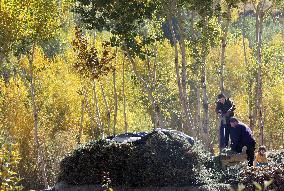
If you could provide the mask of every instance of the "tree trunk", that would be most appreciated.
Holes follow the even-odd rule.
[[[100,85],[103,98],[104,103],[106,108],[107,116],[107,120],[108,128],[107,126],[108,132],[108,137],[110,134],[110,129],[111,115],[110,109],[106,99],[106,94],[105,96],[104,88],[101,82]]]
[[[206,66],[205,59],[207,58],[203,58],[202,60],[201,73],[201,80],[202,96],[203,114],[203,131],[206,136],[208,135],[209,116],[209,110],[208,97],[207,93],[206,76]]]
[[[256,18],[256,32],[257,50],[256,54],[257,58],[257,66],[258,64],[257,73],[257,79],[256,104],[258,119],[258,125],[260,132],[259,136],[260,140],[259,140],[261,145],[265,144],[264,143],[264,129],[263,118],[262,91],[262,37],[263,19],[264,15],[262,2],[257,5]]]
[[[258,108],[259,110],[258,103],[259,105],[258,98],[258,72],[256,76],[255,75],[256,83],[256,88],[254,94],[255,94],[253,102],[254,108],[253,106],[252,117],[252,122],[251,120],[252,126],[250,126],[254,129],[256,127],[256,123],[258,116]],[[256,43],[258,46],[258,40],[260,27],[259,22],[259,17],[260,7],[261,9],[260,2],[257,6],[256,11],[256,17],[255,15],[256,21],[256,32],[255,30]],[[259,66],[258,59],[258,50],[256,53],[256,57],[258,66]]]
[[[197,98],[197,113],[196,115],[198,127],[197,130],[197,137],[200,138],[200,131],[202,127],[201,112],[201,98],[200,94],[201,94],[199,85],[196,89],[197,91],[196,90]]]
[[[209,135],[208,127],[209,125],[209,108],[207,91],[206,76],[206,47],[207,49],[206,44],[203,43],[202,45],[201,56],[202,54],[201,61],[201,81],[202,96],[203,114],[203,140],[205,144],[209,150],[212,150],[210,143],[210,140],[208,139]],[[206,18],[205,17],[203,29],[207,31],[208,27],[208,22]]]
[[[103,140],[104,138],[104,131],[102,123],[100,114],[100,110],[98,102],[96,87],[96,82],[94,79],[93,85],[93,89],[94,93],[93,97],[95,105],[96,111],[96,119],[98,127],[98,131],[96,136],[99,136],[97,137],[101,136]]]
[[[83,98],[83,100],[81,102],[81,113],[79,126],[80,128],[79,127],[79,132],[77,140],[77,143],[78,145],[81,144],[81,139],[83,132],[83,128],[84,114],[85,102],[85,98]]]
[[[269,148],[267,149],[272,150],[274,146],[273,147],[274,143],[273,133],[274,132],[270,131],[270,135]]]
[[[114,92],[114,105],[115,103],[114,114],[113,129],[113,135],[116,135],[116,126],[117,120],[118,104],[117,92],[116,85],[116,72],[114,68],[113,73],[113,86],[114,90],[113,88]]]
[[[150,94],[153,98],[153,93],[155,86],[155,79],[157,56],[157,49],[156,44],[154,49],[155,55],[153,71],[151,65],[151,61],[148,55],[146,60],[148,72],[148,80],[147,80],[150,87],[149,86],[150,92]],[[160,111],[159,105],[154,101],[153,103],[152,101],[152,117],[154,122],[155,122],[154,126],[155,128],[162,127],[162,128],[164,127],[163,118]]]
[[[94,136],[95,134],[94,129],[94,125],[93,121],[94,121],[92,112],[90,106],[87,95],[86,91],[84,94],[86,106],[88,113],[90,121],[91,133],[91,137],[93,140],[95,136]]]
[[[247,75],[247,81],[248,85],[247,89],[248,101],[247,99],[248,109],[249,125],[252,131],[254,131],[255,123],[255,119],[253,115],[253,107],[254,109],[253,100],[253,89],[252,91],[253,85],[253,79],[252,77],[250,68],[248,63],[247,54],[247,50],[245,42],[245,28],[244,30],[245,24],[245,17],[243,14],[242,23],[242,40],[244,56],[244,62],[246,67]],[[244,9],[244,14],[245,12],[245,7]]]
[[[32,50],[31,49],[32,52],[28,54],[29,65],[30,73],[30,88],[32,105],[33,109],[34,125],[34,138],[37,154],[38,159],[37,159],[38,164],[37,164],[41,172],[41,175],[43,179],[44,184],[47,189],[48,186],[48,182],[46,172],[46,165],[44,159],[44,155],[43,151],[40,146],[38,131],[38,125],[39,121],[38,116],[38,109],[36,104],[35,91],[34,77],[33,68],[34,57],[35,49],[35,43],[33,43]]]
[[[151,113],[152,122],[153,120],[154,122],[154,129],[158,128],[158,117],[156,113],[155,104],[155,102],[151,102],[152,110],[150,113]],[[148,73],[148,77],[149,77],[148,79],[150,92],[151,96],[153,93],[153,84],[151,83],[151,79],[152,73],[151,75],[150,60],[148,55],[147,57],[147,61],[146,61]]]
[[[152,76],[151,74],[152,80],[151,78],[152,87],[156,87],[157,79],[156,73],[157,65],[158,50],[157,43],[155,43],[154,48],[154,56],[155,54],[154,60],[152,72]],[[157,104],[155,108],[156,110],[155,112],[157,113],[158,123],[159,127],[164,128],[165,128],[165,124],[163,119],[164,119],[162,115],[162,113],[158,104]]]
[[[127,47],[125,45],[124,48],[126,52],[127,56],[131,63],[133,68],[133,70],[138,79],[143,85],[143,86],[147,92],[148,93],[148,97],[151,103],[153,111],[155,111],[155,116],[160,116],[159,111],[160,111],[160,107],[159,106],[155,100],[153,96],[153,91],[149,86],[149,82],[148,82],[141,76],[137,70],[137,66],[136,63],[130,53]],[[161,119],[158,118],[158,125],[162,125],[163,124]],[[153,121],[154,127],[155,130],[158,126],[155,125],[157,124],[156,120]]]
[[[182,87],[180,78],[179,65],[179,56],[177,43],[176,36],[175,32],[173,27],[172,18],[169,14],[167,17],[167,19],[169,24],[170,30],[171,35],[174,47],[175,53],[175,67],[176,79],[178,87],[179,95],[179,99],[181,110],[182,115],[183,127],[183,129],[185,125],[186,127],[189,126],[185,123],[187,123],[186,111],[187,112],[185,108],[183,96]]]
[[[118,104],[118,99],[117,95],[116,82],[116,70],[114,67],[113,72],[113,83],[114,99],[114,106],[115,104],[114,113],[113,129],[113,135],[116,135],[116,126],[117,120]],[[116,46],[116,54],[115,63],[117,66],[118,53],[118,49]]]
[[[223,36],[221,38],[221,50],[220,65],[221,63],[220,72],[220,89],[221,93],[223,93],[225,92],[224,87],[224,74],[225,58],[226,55],[225,54],[227,43],[227,38],[229,26],[231,19],[230,11],[230,7],[228,4],[228,9],[227,18],[225,20],[225,24],[223,30]]]
[[[125,54],[124,54],[122,66],[122,86],[123,102],[123,111],[124,121],[124,125],[125,133],[129,132],[128,131],[127,115],[126,114],[126,102],[125,87],[125,73],[124,75],[125,71]]]
[[[282,130],[282,148],[284,148],[284,134]]]
[[[3,64],[4,58],[4,54],[3,56],[0,52],[0,65],[4,67],[4,62]],[[2,71],[2,73],[0,75],[3,76],[5,83],[6,86],[7,82],[6,84],[5,74],[5,70],[3,67],[4,71]],[[1,0],[0,2],[1,4]],[[1,6],[1,5],[0,4],[0,6]]]
[[[192,119],[189,108],[188,104],[187,91],[187,61],[186,57],[185,40],[185,36],[184,17],[183,19],[181,13],[178,13],[178,20],[179,28],[178,26],[180,37],[180,41],[179,43],[181,52],[182,62],[181,82],[182,90],[182,100],[185,112],[186,119],[185,121],[186,127],[192,135],[193,133],[193,128]]]

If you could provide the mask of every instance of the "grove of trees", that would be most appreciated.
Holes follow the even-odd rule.
[[[211,153],[218,145],[219,120],[215,112],[216,96],[222,92],[232,99],[236,105],[236,116],[251,127],[259,145],[265,144],[270,150],[284,148],[284,1],[280,0],[140,0],[127,0],[123,1],[111,0],[0,0],[0,170],[0,190],[40,189],[55,184],[60,160],[69,152],[83,143],[121,133],[137,131],[150,131],[156,128],[167,128],[180,130],[202,141]]]

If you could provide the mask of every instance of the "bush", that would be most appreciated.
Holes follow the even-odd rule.
[[[92,142],[76,150],[69,156],[62,160],[61,165],[61,171],[59,175],[58,181],[64,181],[69,184],[77,185],[88,184],[103,184],[106,180],[110,178],[112,187],[121,185],[134,187],[147,186],[188,185],[199,185],[210,182],[211,173],[206,169],[204,164],[206,164],[210,158],[208,154],[201,146],[198,142],[193,145],[185,138],[169,132],[165,133],[161,131],[154,131],[138,141],[131,143],[116,143],[111,141],[101,140]]]
[[[18,183],[22,180],[21,179],[18,174],[18,166],[20,159],[19,155],[18,146],[9,142],[8,140],[3,138],[2,132],[0,132],[0,190],[10,191],[15,190],[22,190],[22,186]]]
[[[256,183],[257,183],[264,187],[265,181],[269,181],[272,180],[272,183],[268,186],[267,190],[283,191],[284,189],[284,166],[283,162],[284,158],[284,152],[282,151],[283,152],[274,153],[269,155],[268,159],[269,161],[269,165],[264,167],[250,168],[244,170],[240,175],[240,182],[244,184],[247,190],[252,190],[252,191],[256,190],[255,182]]]

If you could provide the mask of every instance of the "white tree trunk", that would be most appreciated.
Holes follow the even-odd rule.
[[[79,125],[79,132],[77,140],[77,143],[78,145],[81,144],[81,139],[83,132],[83,126],[84,118],[85,102],[85,98],[83,98],[83,100],[81,102],[81,113]]]
[[[104,90],[104,88],[101,82],[100,85],[103,98],[104,103],[106,108],[107,120],[108,128],[107,126],[108,132],[107,134],[110,135],[110,129],[111,115],[110,109],[108,104]]]
[[[202,96],[203,114],[203,131],[206,136],[208,135],[209,116],[209,110],[208,97],[207,93],[206,76],[206,67],[205,58],[203,58],[201,69],[201,80]]]
[[[87,93],[85,92],[84,94],[86,106],[87,109],[90,122],[91,132],[91,138],[93,139],[95,138],[94,125],[94,120],[93,113],[92,113],[88,99]]]
[[[154,127],[155,129],[158,128],[159,124],[159,121],[158,116],[156,112],[156,109],[155,102],[152,101],[152,110],[151,115],[154,122]],[[150,60],[148,56],[147,55],[147,59],[146,64],[147,62],[148,75],[149,79],[148,80],[150,84],[149,83],[150,94],[153,95],[153,84],[151,82],[151,78],[152,74],[151,73]]]
[[[178,22],[179,26],[178,28],[180,37],[180,41],[179,43],[181,52],[182,62],[181,82],[182,90],[182,100],[186,118],[185,121],[186,127],[192,135],[193,133],[193,124],[191,115],[188,104],[187,91],[187,61],[186,57],[185,38],[185,33],[184,20],[186,19],[182,18],[181,12],[180,14],[178,11]]]
[[[100,111],[98,100],[96,88],[96,82],[94,79],[93,84],[93,90],[94,92],[93,97],[95,105],[96,113],[96,119],[98,127],[98,135],[102,137],[103,140],[104,138],[104,132],[103,125],[101,120]]]
[[[224,22],[225,22],[223,29],[223,36],[221,38],[221,50],[220,65],[221,63],[220,72],[220,89],[221,93],[223,93],[225,92],[224,83],[224,73],[225,59],[226,55],[225,55],[227,43],[227,37],[228,33],[229,25],[231,21],[230,8],[230,6],[228,6],[228,10],[227,17]]]
[[[247,54],[247,50],[245,42],[245,28],[244,30],[245,24],[245,17],[243,14],[242,23],[242,41],[244,57],[244,62],[246,67],[247,75],[247,81],[248,85],[247,89],[248,99],[247,101],[248,109],[249,125],[252,131],[254,131],[255,123],[255,117],[253,114],[253,110],[254,106],[253,101],[253,89],[252,91],[253,85],[253,77],[252,79],[250,68],[248,62]],[[245,5],[243,11],[245,15]]]
[[[174,60],[175,66],[176,80],[177,82],[179,94],[179,100],[182,114],[183,128],[186,127],[188,128],[190,126],[188,122],[189,121],[187,116],[188,109],[187,111],[186,106],[184,100],[183,91],[180,74],[179,63],[179,56],[177,43],[176,36],[173,26],[172,19],[173,18],[169,15],[168,14],[167,19],[169,24],[171,36],[173,41],[175,54],[175,62]],[[192,133],[194,132],[189,132]]]
[[[113,70],[113,86],[114,90],[113,88],[114,94],[114,105],[115,103],[114,114],[113,129],[113,135],[116,135],[116,126],[117,120],[118,104],[117,92],[116,85],[116,72],[117,71]]]
[[[257,73],[257,80],[256,99],[256,104],[258,120],[258,125],[260,132],[259,136],[260,142],[259,142],[262,146],[264,143],[264,128],[263,117],[262,88],[262,34],[263,22],[264,12],[263,7],[265,6],[262,4],[266,2],[261,1],[257,6],[256,15],[256,32],[257,50],[256,54],[257,58],[257,66],[258,64]]]
[[[133,68],[133,70],[138,79],[143,85],[143,86],[147,92],[148,93],[148,97],[151,103],[153,111],[155,112],[155,116],[157,116],[157,118],[155,118],[153,122],[154,126],[154,129],[163,124],[162,121],[162,119],[159,119],[160,114],[159,113],[159,107],[153,95],[153,91],[150,86],[150,83],[143,78],[137,70],[137,66],[136,63],[130,53],[127,47],[125,45],[124,48],[126,52],[127,56],[131,63]],[[158,125],[158,126],[155,125],[159,124]]]
[[[46,172],[46,166],[44,158],[44,154],[42,149],[40,145],[38,131],[38,125],[39,121],[38,116],[38,109],[36,103],[35,93],[34,74],[34,67],[33,67],[35,48],[35,42],[32,47],[31,53],[28,56],[29,60],[30,78],[30,88],[32,105],[33,109],[34,125],[34,138],[37,154],[37,160],[38,164],[37,164],[41,172],[41,175],[43,179],[44,184],[47,189],[48,186],[48,182]]]
[[[128,131],[127,115],[126,114],[126,102],[125,87],[125,54],[124,56],[122,66],[122,86],[123,102],[123,108],[124,124],[124,128],[126,134]]]
[[[202,123],[203,125],[201,118],[201,98],[200,94],[201,94],[199,85],[196,89],[197,91],[196,90],[197,98],[197,105],[196,118],[198,126],[197,130],[197,134],[196,132],[198,138],[200,138],[200,131],[202,128]]]
[[[210,140],[208,139],[209,135],[208,126],[209,128],[209,107],[207,91],[207,86],[206,77],[207,79],[206,72],[206,44],[202,44],[202,48],[201,53],[202,54],[201,61],[201,78],[200,80],[202,92],[202,96],[203,114],[203,140],[205,144],[209,150],[212,149],[210,144]],[[204,23],[205,30],[207,30],[208,24],[208,22],[205,18]]]

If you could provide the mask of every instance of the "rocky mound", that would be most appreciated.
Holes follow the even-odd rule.
[[[62,160],[61,165],[61,171],[58,180],[60,182],[65,182],[69,184],[76,185],[93,184],[91,185],[105,184],[113,186],[122,186],[140,187],[147,186],[200,185],[210,182],[210,172],[206,169],[205,165],[210,158],[209,153],[204,150],[198,142],[193,143],[189,136],[177,131],[157,130],[143,136],[135,141],[118,143],[111,139],[95,141],[88,144],[76,150],[69,156]]]

